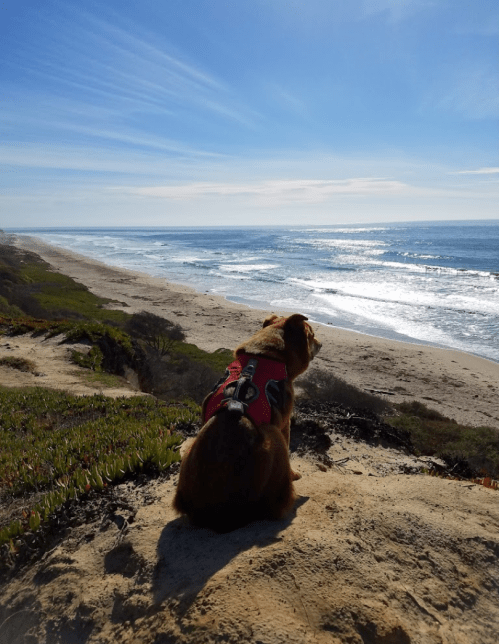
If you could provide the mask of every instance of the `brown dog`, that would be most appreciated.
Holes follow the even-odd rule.
[[[180,514],[186,514],[194,524],[223,532],[232,530],[256,519],[276,519],[285,516],[292,508],[295,498],[292,481],[301,476],[292,472],[289,461],[290,419],[294,402],[293,380],[307,369],[309,363],[321,347],[304,315],[295,314],[286,318],[273,315],[265,320],[261,329],[234,351],[236,360],[229,366],[226,375],[203,402],[203,425],[191,448],[182,460],[179,481],[173,505]]]

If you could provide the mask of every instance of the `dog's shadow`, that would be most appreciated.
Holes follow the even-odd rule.
[[[210,530],[192,526],[185,517],[176,519],[167,524],[161,534],[157,547],[158,560],[154,571],[152,588],[156,605],[168,600],[176,600],[176,604],[185,611],[194,601],[209,579],[226,566],[231,560],[242,552],[255,546],[263,548],[281,540],[279,534],[289,526],[296,515],[297,508],[307,501],[309,497],[301,497],[296,501],[293,511],[284,519],[276,521],[265,520],[253,522],[229,533],[219,534]]]

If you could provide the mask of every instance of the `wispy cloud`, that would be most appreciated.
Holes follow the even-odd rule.
[[[379,13],[385,12],[393,22],[398,22],[408,17],[421,10],[433,7],[435,3],[430,0],[363,0],[362,7],[365,16],[370,16]]]
[[[308,110],[306,104],[302,97],[296,95],[291,91],[279,84],[274,82],[269,82],[265,84],[265,89],[270,99],[285,110],[288,111],[293,112],[301,116],[307,115]]]
[[[72,7],[66,8],[61,6],[63,13],[57,16],[57,24],[51,24],[51,19],[42,16],[38,26],[41,34],[44,29],[58,35],[44,42],[43,55],[39,55],[37,42],[27,43],[9,54],[3,63],[30,80],[24,87],[25,96],[31,96],[30,104],[35,105],[39,87],[50,87],[53,105],[69,96],[76,97],[92,106],[98,105],[120,111],[123,116],[151,110],[163,116],[170,114],[183,115],[186,109],[228,120],[252,128],[259,116],[238,99],[223,81],[205,70],[198,64],[187,60],[166,43],[156,44],[153,34],[141,33],[135,24],[127,28]]]
[[[455,174],[460,174],[460,175],[464,174],[477,175],[488,175],[499,174],[499,167],[485,167],[480,169],[470,170],[464,170],[456,172]]]
[[[69,170],[100,173],[107,173],[157,176],[164,176],[166,167],[169,173],[177,174],[182,163],[189,157],[189,166],[191,174],[198,159],[202,159],[204,155],[180,146],[175,151],[174,159],[171,153],[167,157],[159,150],[156,154],[150,149],[114,149],[110,146],[85,145],[51,146],[43,144],[19,143],[15,145],[0,145],[0,165],[30,168]],[[186,173],[184,167],[182,174]],[[212,157],[218,158],[216,154]]]
[[[335,195],[387,195],[400,194],[411,188],[405,184],[394,180],[378,178],[353,178],[342,180],[321,180],[307,179],[285,180],[273,180],[254,183],[222,183],[200,182],[180,185],[162,186],[116,188],[139,196],[178,200],[190,200],[208,196],[227,197],[241,196],[256,198],[258,202],[267,205],[280,205],[288,203],[319,203],[324,202]]]
[[[437,107],[446,111],[461,114],[472,119],[499,118],[499,74],[498,69],[483,61],[472,66],[470,65],[455,71],[451,76],[448,82],[442,81],[442,95],[436,99]]]

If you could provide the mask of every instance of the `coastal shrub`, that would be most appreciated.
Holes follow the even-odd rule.
[[[106,309],[113,301],[93,295],[85,286],[67,276],[52,270],[49,264],[34,253],[19,249],[12,245],[0,243],[0,305],[0,314],[17,317],[23,314],[32,317],[54,320],[63,318],[74,319],[93,319],[122,325],[130,317],[125,312]]]
[[[336,403],[356,411],[368,411],[378,414],[382,414],[386,412],[390,409],[390,405],[384,400],[348,383],[343,379],[332,375],[324,370],[314,370],[309,372],[296,381],[297,386],[301,389],[306,397],[321,402],[329,402]]]
[[[142,352],[133,343],[129,335],[121,329],[105,324],[97,322],[80,322],[68,325],[64,331],[66,339],[73,342],[88,342],[91,346],[87,353],[74,350],[71,355],[73,361],[80,366],[86,367],[98,372],[103,371],[113,374],[124,376],[126,367],[135,368],[142,358]]]
[[[157,351],[160,356],[164,356],[171,352],[175,344],[185,339],[185,335],[180,326],[162,317],[146,311],[134,314],[128,319],[125,325],[125,329],[129,335],[141,339],[149,346]]]
[[[419,454],[440,457],[448,460],[461,459],[467,462],[472,470],[483,476],[499,479],[499,430],[487,426],[477,427],[462,425],[419,402],[414,402],[394,405],[400,414],[384,419],[391,425],[409,431],[414,447]]]
[[[44,319],[38,319],[25,316],[18,317],[2,316],[0,314],[0,328],[3,334],[14,335],[20,335],[28,333],[41,334],[50,332],[52,336],[62,332],[62,325],[67,323],[66,322],[56,321],[56,322]]]
[[[151,313],[143,311],[132,316],[125,326],[126,331],[135,339],[139,339],[144,352],[143,359],[137,368],[142,389],[164,400],[181,400],[187,397],[200,403],[223,373],[233,358],[232,352],[226,349],[219,349],[212,353],[203,350],[193,344],[184,342],[185,335],[180,326],[166,319]]]
[[[23,502],[18,516],[7,520],[0,513],[0,544],[8,542],[23,532],[36,529],[56,507],[69,498],[81,497],[91,489],[101,489],[131,473],[144,471],[161,472],[179,459],[178,447],[183,438],[174,432],[177,426],[191,424],[197,420],[200,409],[192,403],[169,405],[150,396],[113,399],[101,395],[87,396],[74,396],[63,392],[39,388],[11,389],[1,388],[0,396],[0,498],[4,507],[21,497]],[[30,507],[30,498],[37,500]]]
[[[399,411],[410,416],[417,417],[421,419],[446,421],[448,422],[455,423],[456,422],[446,417],[437,411],[429,408],[423,403],[415,400],[414,401],[399,403],[397,407]]]
[[[24,372],[36,373],[36,365],[33,361],[20,357],[8,356],[6,357],[0,358],[0,365],[5,366]]]
[[[130,336],[125,332],[120,329],[105,323],[97,322],[84,321],[82,322],[61,324],[59,328],[65,335],[66,339],[71,342],[78,342],[87,341],[93,344],[109,343],[120,346],[131,359],[133,357],[134,351],[133,345]]]
[[[77,350],[71,350],[71,361],[84,368],[90,369],[97,372],[101,372],[102,370],[103,353],[98,346],[92,346],[88,352],[81,352]]]
[[[11,298],[12,304],[21,310],[24,315],[35,318],[43,318],[50,319],[54,317],[46,310],[43,307],[33,296],[33,289],[29,289],[14,293]],[[61,311],[59,317],[67,317]]]
[[[7,316],[18,317],[23,315],[23,311],[15,305],[11,305],[6,298],[0,295],[0,315]],[[1,275],[0,278],[1,281]]]
[[[216,373],[222,375],[225,371],[227,365],[231,363],[234,359],[232,350],[220,348],[211,353],[201,349],[194,344],[183,342],[176,342],[172,352],[179,358],[182,356],[195,363],[209,367]]]
[[[213,369],[208,362],[211,354],[207,354],[207,362],[198,362],[184,355],[177,353],[171,356],[163,357],[156,353],[147,357],[148,381],[144,384],[149,392],[163,400],[182,400],[187,397],[200,404],[212,388],[214,383],[219,379],[223,371]]]

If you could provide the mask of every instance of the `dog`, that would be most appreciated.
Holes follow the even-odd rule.
[[[304,371],[321,346],[305,316],[295,314],[288,317],[269,316],[264,320],[262,328],[234,351],[235,360],[228,368],[225,375],[204,400],[202,408],[204,424],[187,454],[183,457],[173,507],[178,513],[187,515],[194,525],[210,528],[218,532],[228,532],[257,519],[281,519],[289,513],[296,499],[293,482],[301,476],[291,470],[289,459],[290,421],[294,399],[293,380]]]

